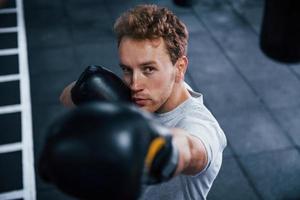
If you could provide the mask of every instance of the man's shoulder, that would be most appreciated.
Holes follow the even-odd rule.
[[[221,146],[226,146],[226,138],[224,133],[217,120],[210,110],[206,107],[203,103],[199,102],[197,98],[192,97],[190,102],[189,105],[186,105],[184,110],[178,122],[175,127],[184,129],[188,132],[194,135],[207,138],[207,140],[216,141],[218,140],[223,145]]]
[[[213,115],[209,109],[207,108],[203,102],[203,95],[200,93],[193,92],[193,94],[190,98],[187,104],[186,103],[182,112],[181,119],[183,122],[192,120],[192,121],[196,120],[199,121],[197,120],[203,121],[201,120],[210,121],[216,121],[215,117]]]

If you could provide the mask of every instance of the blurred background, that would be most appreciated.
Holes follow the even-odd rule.
[[[170,0],[59,0],[54,1],[40,0],[0,0],[0,170],[0,200],[9,199],[20,199],[59,200],[72,199],[59,192],[56,188],[41,181],[36,172],[36,164],[43,142],[47,127],[53,119],[66,109],[57,101],[61,91],[70,82],[76,80],[85,67],[92,64],[102,65],[121,75],[118,65],[117,47],[112,28],[115,19],[125,10],[135,5],[143,3],[153,3],[168,7],[187,25],[190,35],[188,52],[189,66],[185,79],[193,88],[204,95],[204,103],[212,112],[224,130],[228,140],[228,145],[225,151],[222,168],[208,196],[208,200],[274,200],[293,200],[300,199],[300,64],[282,63],[269,58],[259,49],[259,43],[264,4],[264,0],[200,0],[191,6],[180,7]]]

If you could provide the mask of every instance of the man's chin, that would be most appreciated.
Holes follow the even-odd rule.
[[[153,107],[146,105],[140,106],[142,105],[137,105],[138,107],[145,111],[147,111],[153,113],[157,110]]]

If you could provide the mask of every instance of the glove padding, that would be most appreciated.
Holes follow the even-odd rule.
[[[62,191],[72,196],[82,199],[96,199],[104,196],[108,199],[119,199],[130,200],[137,199],[140,194],[143,183],[152,184],[168,180],[172,177],[175,172],[178,160],[178,154],[176,149],[172,143],[172,137],[168,130],[157,123],[151,114],[146,112],[131,104],[119,104],[112,102],[88,103],[70,110],[63,115],[57,118],[48,130],[46,141],[39,160],[38,170],[42,179],[55,185]]]
[[[79,199],[100,199],[104,197],[112,200],[119,199],[130,200],[137,199],[141,190],[144,162],[144,157],[152,137],[144,131],[143,121],[132,106],[119,106],[113,103],[106,103],[88,103],[72,109],[57,118],[48,129],[46,141],[41,153],[38,167],[39,173],[42,179],[55,185],[63,192]]]
[[[131,102],[131,94],[130,90],[118,76],[111,71],[103,67],[95,65],[90,65],[92,66],[88,66],[80,76],[71,90],[71,96],[73,103],[77,105],[88,102],[95,101],[118,101]]]

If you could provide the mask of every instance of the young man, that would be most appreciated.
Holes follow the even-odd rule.
[[[115,33],[117,33],[120,65],[123,71],[123,78],[126,85],[130,88],[132,101],[141,108],[155,114],[157,118],[162,124],[170,129],[173,136],[173,143],[177,147],[179,154],[178,164],[173,178],[166,182],[159,184],[145,187],[142,194],[141,199],[205,199],[220,169],[222,161],[222,153],[226,145],[226,138],[217,121],[205,106],[203,102],[201,94],[188,89],[184,81],[184,77],[188,64],[187,52],[188,34],[186,26],[168,9],[154,5],[139,5],[121,15],[117,20],[114,26]],[[70,95],[70,91],[74,84],[73,82],[62,92],[61,99],[62,103],[67,106],[73,104]]]

